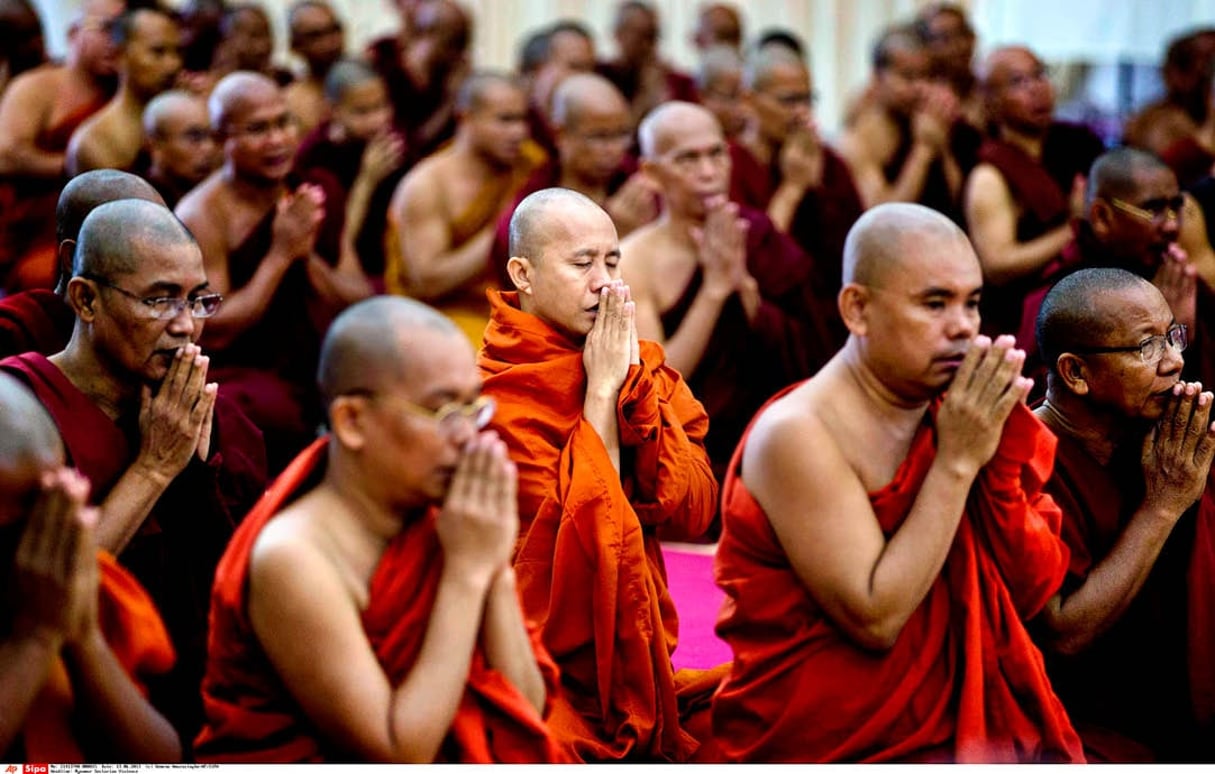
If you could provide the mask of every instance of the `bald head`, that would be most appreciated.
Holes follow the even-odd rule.
[[[201,103],[201,98],[194,93],[181,89],[175,89],[160,93],[150,101],[143,111],[143,130],[146,137],[157,137],[163,134],[165,124],[173,117],[182,115],[197,108]]]
[[[326,76],[324,83],[324,96],[329,105],[336,105],[341,101],[349,90],[380,78],[379,74],[366,63],[358,60],[345,59],[335,63]]]
[[[600,113],[619,111],[628,116],[628,105],[620,91],[612,83],[602,76],[591,73],[576,73],[565,77],[554,91],[552,111],[552,121],[555,126],[569,130],[575,128],[586,112],[592,109]]]
[[[513,257],[525,257],[535,265],[542,259],[545,246],[550,238],[554,225],[558,225],[562,213],[572,209],[590,208],[597,210],[602,210],[594,201],[580,192],[564,188],[548,188],[530,194],[516,207],[509,224],[509,254]]]
[[[0,468],[9,470],[31,463],[42,469],[62,464],[64,457],[63,445],[57,428],[47,411],[27,387],[16,378],[0,371]],[[12,493],[0,491],[0,497],[9,497]]]
[[[108,278],[138,272],[136,256],[148,251],[136,249],[151,246],[153,250],[163,251],[185,244],[198,248],[194,236],[165,206],[138,199],[124,199],[99,205],[83,221],[76,248],[73,270],[74,276],[91,275]]]
[[[723,45],[714,45],[707,48],[702,52],[696,74],[696,83],[699,90],[703,91],[712,87],[718,79],[728,75],[741,75],[744,70],[744,61],[741,55],[735,48]]]
[[[703,4],[698,15],[694,39],[697,47],[702,49],[716,45],[724,45],[737,49],[742,43],[742,21],[738,10],[733,6],[726,3],[715,2]]]
[[[331,325],[322,344],[317,379],[322,396],[327,406],[338,396],[357,391],[379,392],[408,378],[411,367],[417,356],[411,343],[419,330],[428,330],[463,339],[463,335],[452,320],[426,304],[412,299],[395,296],[378,296],[354,304],[341,313]]]
[[[1086,209],[1097,199],[1116,198],[1133,201],[1139,197],[1142,179],[1149,173],[1160,171],[1172,173],[1169,167],[1157,156],[1147,151],[1129,147],[1120,147],[1104,153],[1095,160],[1090,170],[1085,193]]]
[[[1053,376],[1060,355],[1106,339],[1120,327],[1120,295],[1126,291],[1139,290],[1149,294],[1159,295],[1159,291],[1148,281],[1126,270],[1114,268],[1090,268],[1080,270],[1066,276],[1053,286],[1044,299],[1035,322],[1035,334],[1038,347]]]
[[[763,91],[774,73],[783,67],[800,71],[808,71],[807,65],[796,50],[780,43],[772,43],[758,48],[747,61],[744,71],[744,86],[753,91]]]
[[[76,240],[86,217],[98,206],[105,203],[123,199],[136,199],[154,203],[165,209],[164,199],[151,184],[139,176],[115,169],[98,169],[85,172],[72,178],[64,187],[59,197],[56,211],[57,227],[57,241]]]
[[[977,74],[980,82],[986,89],[997,88],[1003,85],[1008,76],[1008,72],[1027,57],[1037,60],[1037,56],[1029,49],[1023,46],[1004,46],[991,51],[985,59],[981,62]]]
[[[907,25],[899,25],[888,29],[880,36],[873,49],[871,63],[874,70],[879,71],[886,69],[891,66],[894,58],[898,53],[907,52],[915,53],[924,50],[924,44],[913,26]]]
[[[265,102],[282,98],[280,89],[272,79],[262,74],[250,71],[237,71],[226,76],[217,83],[208,99],[208,110],[212,127],[216,131],[224,130],[233,117]]]
[[[966,236],[956,224],[941,213],[918,204],[898,203],[886,203],[869,209],[853,225],[846,238],[843,259],[843,283],[880,288],[890,269],[900,264],[908,241],[939,244],[962,243],[969,247]]]
[[[412,15],[411,32],[416,40],[427,40],[436,48],[443,48],[448,58],[457,58],[467,50],[471,34],[471,19],[461,6],[450,0],[430,0],[420,4]]]
[[[457,112],[463,115],[475,112],[483,106],[492,91],[503,88],[510,89],[522,94],[523,88],[517,79],[509,73],[491,70],[482,70],[474,73],[465,79],[458,92],[455,104]]]
[[[678,101],[669,101],[652,110],[643,120],[638,128],[638,137],[642,158],[653,159],[662,155],[677,137],[686,132],[712,127],[721,135],[721,127],[713,113],[702,106],[693,103]]]

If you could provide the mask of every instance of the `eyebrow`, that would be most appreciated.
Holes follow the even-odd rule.
[[[176,293],[181,291],[182,287],[175,283],[164,281],[153,283],[146,292],[151,293],[165,292],[163,293]],[[188,293],[197,293],[209,289],[209,281],[205,281],[191,288]]]

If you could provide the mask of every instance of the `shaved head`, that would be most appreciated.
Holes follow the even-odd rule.
[[[800,70],[808,70],[806,63],[794,49],[778,43],[773,43],[759,48],[749,57],[744,70],[744,84],[749,90],[760,91],[766,87],[773,72],[780,68],[792,68]]]
[[[509,224],[509,255],[513,257],[525,257],[535,265],[541,258],[551,229],[555,211],[568,207],[588,207],[598,210],[602,209],[595,202],[582,193],[566,188],[548,188],[530,194],[516,207]]]
[[[669,101],[653,109],[643,120],[638,128],[638,138],[642,157],[649,159],[662,155],[670,145],[672,141],[695,126],[700,127],[707,122],[721,132],[720,124],[711,111],[697,104],[680,101]]]
[[[900,203],[886,203],[869,209],[858,219],[849,232],[845,242],[843,260],[843,283],[880,287],[890,268],[900,264],[907,239],[938,243],[954,241],[969,245],[966,235],[955,223],[941,213],[918,204]]]
[[[465,79],[457,94],[455,105],[457,112],[464,115],[474,112],[481,108],[492,89],[499,87],[506,87],[523,93],[523,88],[517,79],[509,73],[490,70],[482,70],[474,73]]]
[[[165,207],[164,199],[151,184],[139,176],[118,170],[109,168],[88,171],[74,177],[65,185],[59,197],[56,211],[57,227],[57,242],[77,239],[83,222],[93,209],[102,204],[122,199],[138,199]]]
[[[429,306],[417,300],[395,296],[378,296],[354,304],[341,313],[331,325],[322,344],[317,377],[317,382],[326,405],[341,395],[357,391],[376,392],[407,379],[414,354],[411,334],[423,328],[464,339],[463,334],[451,319]]]
[[[728,74],[743,73],[744,69],[744,61],[740,53],[735,48],[724,45],[714,45],[705,49],[701,55],[695,78],[698,89],[704,90],[713,85],[718,78]]]
[[[217,131],[224,130],[232,117],[267,99],[281,99],[281,91],[272,79],[262,74],[249,71],[239,71],[227,75],[218,82],[212,92],[208,101],[208,109],[212,128]]]
[[[357,60],[345,59],[335,63],[326,76],[324,83],[324,98],[332,105],[339,103],[343,98],[348,90],[380,77],[378,73],[363,61]]]
[[[580,117],[589,109],[595,109],[601,111],[619,111],[628,114],[628,104],[616,86],[602,76],[591,73],[576,73],[568,76],[562,80],[554,92],[552,112],[552,121],[555,126],[571,130],[578,125]]]
[[[1158,295],[1159,291],[1149,281],[1123,269],[1111,268],[1090,268],[1077,271],[1065,277],[1053,286],[1044,299],[1035,322],[1035,335],[1039,350],[1053,373],[1060,355],[1105,339],[1120,328],[1121,320],[1118,294],[1135,289]]]
[[[151,245],[152,250],[163,250],[183,244],[193,245],[198,250],[193,234],[166,207],[141,199],[124,199],[99,205],[84,220],[76,247],[73,270],[75,276],[92,275],[108,278],[138,271],[136,244]]]
[[[1132,200],[1138,197],[1140,192],[1141,179],[1146,173],[1162,170],[1168,171],[1172,174],[1171,170],[1159,157],[1147,151],[1129,147],[1120,147],[1104,153],[1095,160],[1090,170],[1085,193],[1086,208],[1099,198],[1116,198]]]
[[[11,469],[31,463],[41,468],[62,465],[64,457],[63,445],[57,427],[43,405],[20,380],[4,372],[0,372],[0,468]],[[7,497],[10,493],[2,492],[0,497]]]
[[[1000,85],[1007,69],[1017,60],[1027,56],[1038,58],[1029,48],[1022,46],[1005,46],[994,50],[981,62],[977,74],[979,81],[987,88]]]
[[[145,137],[158,137],[163,131],[164,122],[178,111],[181,111],[193,106],[201,101],[201,97],[183,89],[173,89],[159,94],[148,103],[144,110],[142,124]]]

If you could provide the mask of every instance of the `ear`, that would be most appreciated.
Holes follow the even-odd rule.
[[[57,251],[58,270],[60,277],[71,277],[73,269],[74,255],[76,245],[76,240],[70,239],[66,239],[59,243]]]
[[[66,296],[68,302],[80,320],[86,323],[92,323],[97,315],[94,309],[97,296],[96,288],[90,281],[78,276],[73,278],[68,282]]]
[[[1081,396],[1087,395],[1090,389],[1087,376],[1087,365],[1081,357],[1070,353],[1064,353],[1057,358],[1056,365],[1056,372],[1061,381],[1069,391],[1076,395]]]
[[[849,283],[842,288],[837,298],[837,302],[841,316],[850,333],[860,336],[867,335],[867,311],[870,294],[868,287],[854,283]]]
[[[1089,208],[1088,217],[1090,225],[1097,236],[1105,238],[1112,230],[1114,217],[1113,208],[1104,200],[1095,198]]]
[[[343,448],[356,452],[362,450],[366,444],[367,400],[365,396],[346,395],[335,398],[329,407],[329,422],[333,436]]]
[[[507,263],[507,271],[517,290],[523,295],[531,295],[534,266],[528,257],[512,256]]]

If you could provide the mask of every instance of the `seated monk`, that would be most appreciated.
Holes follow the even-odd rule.
[[[109,24],[124,10],[124,0],[86,0],[69,29],[66,63],[37,68],[12,80],[0,100],[0,284],[9,292],[30,288],[51,288],[55,285],[57,244],[54,238],[54,210],[58,194],[65,181],[64,152],[72,133],[85,119],[102,108],[114,92],[114,50],[108,34]]]
[[[622,237],[656,218],[660,208],[652,179],[637,170],[635,161],[628,152],[632,139],[627,105],[617,89],[603,77],[592,73],[575,73],[564,78],[554,92],[552,118],[558,156],[535,171],[519,191],[514,202],[498,221],[490,256],[490,263],[503,287],[511,286],[507,269],[510,219],[518,203],[534,192],[551,187],[567,188],[583,193],[608,212]]]
[[[264,75],[237,71],[217,83],[209,101],[212,128],[223,145],[223,166],[182,199],[175,212],[200,242],[211,289],[226,296],[226,302],[207,327],[206,345],[214,351],[216,377],[265,435],[272,473],[276,473],[314,438],[322,413],[313,378],[323,329],[348,304],[371,293],[355,254],[340,251],[325,211],[326,196],[318,185],[302,184],[292,190],[289,178],[298,139],[279,86]]]
[[[159,204],[164,203],[156,190],[140,177],[122,171],[103,169],[81,174],[68,181],[60,194],[56,211],[59,275],[55,289],[33,288],[0,298],[0,359],[28,352],[50,355],[62,351],[68,344],[77,318],[65,297],[67,283],[72,274],[72,262],[80,227],[84,219],[96,206],[111,201],[128,198],[142,199]]]
[[[1019,374],[1023,356],[1010,337],[978,337],[981,269],[965,236],[947,217],[919,205],[892,202],[867,211],[849,233],[839,306],[850,333],[846,346],[815,377],[783,393],[759,413],[741,442],[723,488],[723,536],[716,555],[715,578],[727,595],[716,630],[734,651],[734,669],[713,699],[711,748],[703,758],[731,761],[955,761],[960,762],[1083,761],[1080,741],[1046,676],[1042,658],[1021,621],[1040,612],[1065,576],[1068,552],[1059,537],[1059,510],[1041,488],[1053,462],[1054,438],[1022,404],[1031,382]]]
[[[304,75],[287,86],[284,91],[289,109],[299,122],[301,132],[306,134],[329,117],[330,104],[325,95],[325,82],[330,69],[341,59],[345,49],[345,37],[343,24],[331,6],[323,0],[297,0],[288,8],[287,23],[291,50],[303,61],[307,69]]]
[[[641,123],[642,171],[656,182],[663,194],[663,216],[623,241],[621,272],[633,295],[639,336],[663,345],[668,365],[682,374],[711,417],[705,445],[719,481],[746,426],[762,404],[783,387],[810,376],[837,351],[844,338],[838,312],[826,302],[839,287],[822,284],[816,263],[762,213],[726,201],[731,161],[719,123],[706,108],[676,101],[656,109]]]
[[[219,161],[218,150],[210,127],[206,104],[203,99],[184,90],[170,90],[160,94],[150,101],[144,111],[142,124],[144,140],[148,153],[147,179],[161,195],[169,208],[173,209],[187,193],[200,183],[217,168]]]
[[[40,17],[31,0],[0,0],[0,41],[4,42],[0,53],[0,95],[4,92],[13,78],[46,63],[47,59],[44,34]]]
[[[106,552],[95,549],[96,509],[86,507],[90,484],[82,475],[64,467],[64,448],[50,416],[29,391],[12,376],[0,373],[0,564],[5,570],[1,588],[6,598],[0,629],[0,753],[6,761],[95,762],[180,762],[181,745],[173,728],[145,699],[141,679],[169,670],[174,659],[173,650],[156,610],[139,584]]]
[[[494,423],[519,467],[520,536],[514,558],[524,612],[542,626],[543,641],[560,668],[566,698],[549,719],[549,726],[587,761],[686,761],[698,747],[695,729],[722,670],[674,672],[670,657],[678,642],[678,619],[668,587],[659,539],[690,540],[703,534],[716,511],[717,488],[703,444],[709,419],[676,370],[666,365],[660,345],[638,339],[628,288],[619,279],[620,252],[611,218],[584,195],[563,189],[546,189],[523,200],[512,219],[509,270],[518,292],[489,291],[494,309],[479,358],[486,391],[500,406]]]
[[[1070,551],[1068,571],[1058,595],[1041,611],[1035,637],[1045,652],[1049,677],[1082,737],[1089,761],[1112,762],[1210,760],[1215,668],[1215,550],[1215,491],[1208,484],[1215,443],[1215,425],[1211,424],[1212,393],[1181,379],[1186,336],[1162,294],[1148,281],[1122,269],[1081,269],[1060,281],[1045,298],[1038,320],[1039,347],[1050,363],[1045,402],[1034,412],[1059,437],[1054,472],[1045,488],[1063,510],[1063,537]],[[1200,735],[1195,711],[1205,699],[1207,729]]]
[[[690,76],[677,70],[662,58],[658,46],[661,35],[658,13],[652,4],[643,0],[618,0],[612,30],[617,49],[617,56],[614,60],[600,62],[595,70],[614,84],[630,104],[631,126],[636,126],[649,111],[668,100],[695,101],[697,97],[695,84]]]
[[[217,384],[207,382],[208,360],[194,343],[202,332],[201,318],[211,315],[221,299],[209,289],[199,248],[188,231],[163,205],[129,198],[96,206],[82,224],[67,298],[78,319],[67,348],[49,358],[32,352],[0,361],[0,368],[24,380],[54,419],[64,440],[68,459],[92,484],[92,500],[101,506],[95,533],[99,546],[115,554],[147,590],[161,612],[179,657],[173,671],[151,685],[153,701],[185,739],[191,739],[201,719],[200,685],[205,653],[208,594],[215,566],[236,525],[265,487],[265,462],[261,434],[229,400],[217,396]]]
[[[1104,146],[1088,128],[1053,121],[1055,95],[1042,62],[1028,49],[1013,46],[996,49],[986,60],[981,80],[989,120],[996,129],[978,150],[979,162],[966,180],[962,203],[967,229],[982,265],[985,283],[983,319],[985,333],[1016,333],[1020,328],[1023,301],[1055,271],[1061,253],[1073,234],[1068,222],[1082,213],[1085,174]]]
[[[427,300],[456,321],[475,346],[479,346],[489,313],[484,290],[493,283],[488,261],[497,222],[504,209],[514,201],[515,193],[543,160],[543,153],[527,138],[526,97],[511,76],[484,71],[471,76],[462,84],[457,101],[458,127],[454,141],[413,168],[399,183],[390,204],[385,242],[386,262],[385,285],[388,292]]]
[[[382,78],[366,64],[356,60],[342,60],[329,69],[325,82],[325,97],[331,108],[331,116],[301,140],[295,163],[296,173],[306,180],[331,179],[331,189],[339,192],[344,203],[343,240],[350,240],[366,273],[376,278],[384,274],[384,239],[388,207],[395,188],[405,173],[404,163],[405,151],[403,138],[392,128],[392,106]]]
[[[571,762],[573,758],[544,723],[557,688],[556,668],[524,621],[509,556],[518,529],[514,466],[494,432],[481,432],[495,411],[493,401],[483,397],[471,347],[451,321],[419,302],[382,296],[356,305],[338,317],[324,341],[318,376],[333,432],[306,449],[275,483],[234,537],[215,575],[207,677],[203,687],[208,720],[196,743],[197,759],[208,762],[281,763],[332,761],[510,763]]]
[[[740,156],[734,156],[736,178],[742,175],[748,179],[735,181],[733,191],[748,190],[756,191],[739,202],[752,202],[765,209],[777,229],[788,233],[807,252],[819,259],[819,268],[827,272],[823,278],[833,300],[839,285],[838,268],[847,231],[864,209],[845,161],[820,140],[812,111],[813,88],[810,71],[800,55],[780,43],[761,47],[753,56],[745,72],[745,86],[754,118],[740,139],[757,164],[739,164]]]
[[[104,107],[86,121],[73,133],[66,150],[64,166],[69,176],[100,168],[114,168],[133,171],[144,148],[142,126],[144,109],[154,96],[172,87],[181,68],[181,58],[178,47],[179,32],[174,19],[165,11],[152,8],[128,10],[113,23],[111,33],[117,53],[119,84],[117,93]]]

